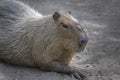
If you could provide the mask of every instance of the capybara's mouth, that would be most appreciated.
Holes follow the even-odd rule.
[[[79,48],[81,52],[83,52],[86,46],[86,44],[79,44]]]

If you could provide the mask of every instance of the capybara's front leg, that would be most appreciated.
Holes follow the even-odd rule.
[[[58,72],[68,74],[73,76],[77,79],[80,80],[84,80],[86,77],[81,73],[80,72],[77,68],[74,68],[67,65],[62,64],[59,62],[54,61],[54,62],[51,63],[51,66],[50,64],[47,68],[46,66],[47,69],[46,70]]]

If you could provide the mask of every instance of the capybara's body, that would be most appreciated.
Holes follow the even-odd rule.
[[[68,72],[68,73],[72,71],[70,67],[68,65],[70,62],[72,58],[76,51],[77,52],[82,51],[85,47],[87,43],[87,36],[85,32],[78,22],[74,17],[72,17],[70,13],[68,13],[60,12],[62,13],[56,12],[52,15],[50,15],[44,16],[34,10],[28,6],[21,2],[17,1],[0,1],[0,59],[8,63],[24,66],[32,66],[37,67],[44,70],[62,72]]]

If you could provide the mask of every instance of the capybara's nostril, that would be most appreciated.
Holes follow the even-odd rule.
[[[87,40],[80,40],[81,45],[82,44],[87,43]]]
[[[81,40],[80,43],[85,43],[85,40]]]

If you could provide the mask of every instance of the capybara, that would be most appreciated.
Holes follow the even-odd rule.
[[[19,1],[5,0],[1,1],[0,2],[0,60],[1,60],[10,64],[12,64],[20,66],[25,66],[36,67],[42,70],[49,71],[54,71],[68,74],[72,75],[79,80],[84,79],[85,77],[77,68],[69,66],[69,64],[75,53],[83,51],[88,41],[86,33],[82,27],[81,26],[78,20],[74,18],[71,14],[71,12],[54,12],[53,14],[47,15],[43,15],[40,13],[31,8],[27,5]]]

